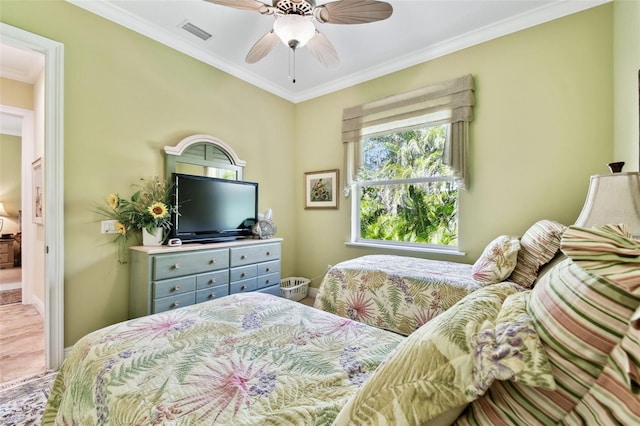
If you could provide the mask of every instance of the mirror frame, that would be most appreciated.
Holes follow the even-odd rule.
[[[176,170],[177,164],[184,164],[200,166],[204,168],[209,167],[234,171],[236,174],[236,180],[243,180],[243,169],[247,162],[240,159],[234,150],[227,143],[216,137],[204,134],[196,134],[183,139],[174,146],[164,146],[165,156],[165,175],[167,180],[170,180],[172,175]],[[184,156],[190,149],[199,144],[203,144],[209,146],[214,150],[225,155],[228,161],[221,161],[218,159],[209,159],[205,158],[199,159],[192,156]],[[205,153],[207,151],[205,146]]]

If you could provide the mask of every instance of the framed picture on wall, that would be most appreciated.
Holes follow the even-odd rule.
[[[40,157],[32,163],[32,212],[33,222],[39,224],[44,224],[44,202],[43,181],[42,158]]]
[[[339,196],[338,191],[338,183],[339,173],[338,169],[313,172],[306,172],[304,177],[305,199],[305,209],[337,209]]]

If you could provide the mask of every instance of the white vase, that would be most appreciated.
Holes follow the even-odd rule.
[[[144,246],[158,246],[162,245],[163,237],[163,229],[160,227],[153,229],[154,233],[153,234],[149,233],[145,228],[142,229],[143,243]]]

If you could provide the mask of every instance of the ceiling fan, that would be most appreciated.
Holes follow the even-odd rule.
[[[319,23],[346,24],[361,24],[383,20],[391,16],[393,10],[390,4],[382,1],[374,0],[338,0],[316,6],[315,0],[273,0],[271,6],[256,0],[205,0],[212,3],[244,10],[255,11],[261,14],[275,16],[274,28],[258,40],[249,51],[245,59],[246,63],[256,63],[273,50],[279,39],[293,51],[301,47],[306,46],[314,57],[327,67],[336,67],[339,63],[338,55],[330,40],[316,29],[313,20]]]

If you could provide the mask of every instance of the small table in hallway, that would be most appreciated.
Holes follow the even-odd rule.
[[[12,238],[2,238],[0,241],[0,268],[14,268],[14,244],[15,240]]]

